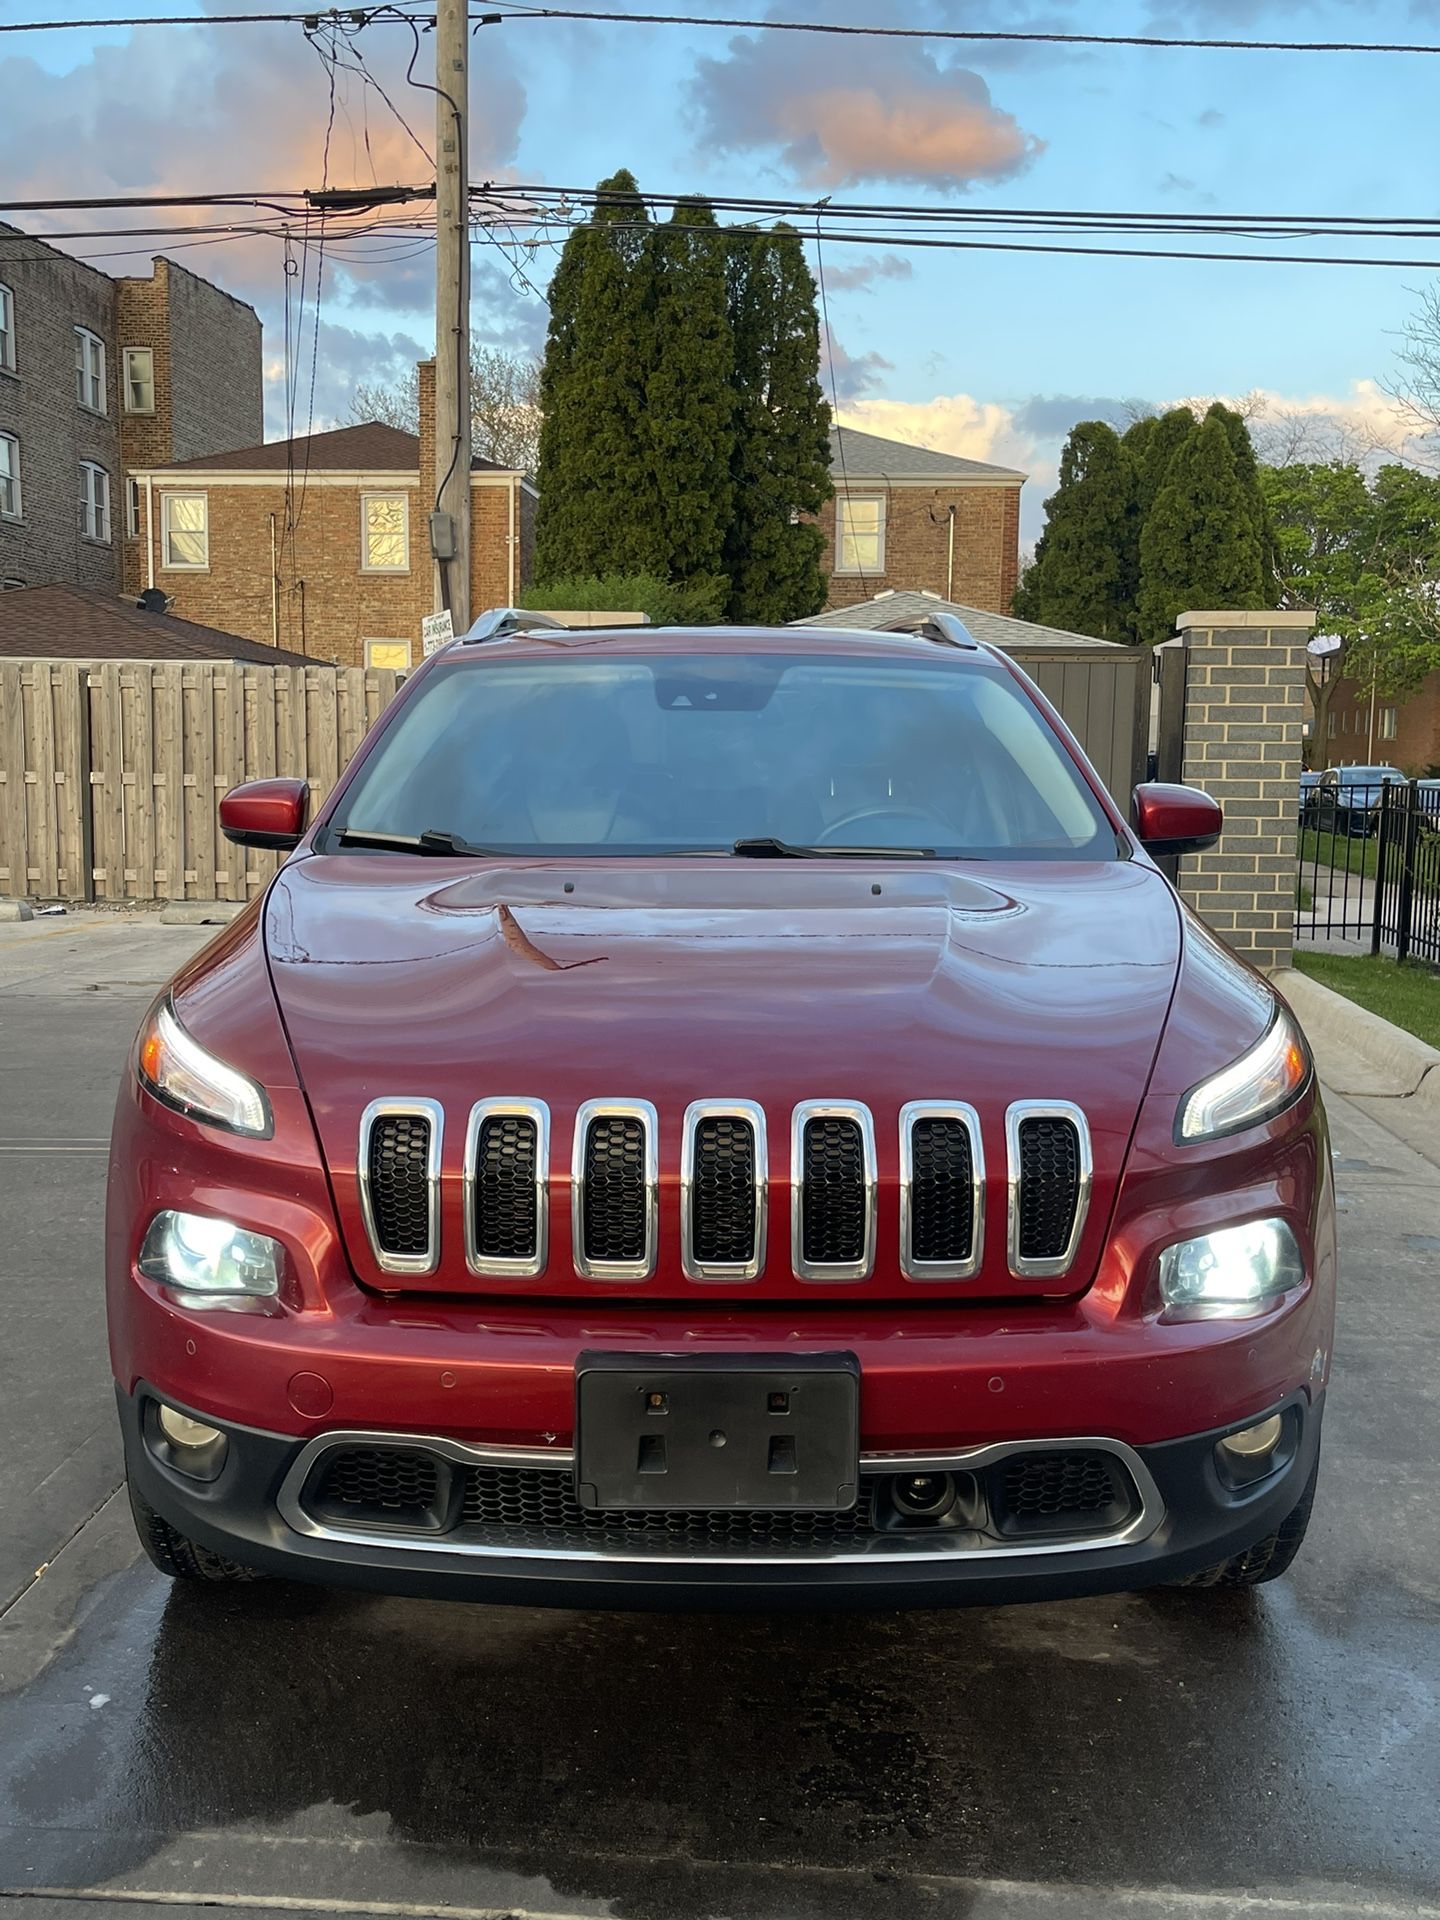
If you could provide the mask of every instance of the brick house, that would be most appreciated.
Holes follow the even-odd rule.
[[[261,324],[253,309],[172,262],[157,256],[148,277],[112,277],[8,225],[0,224],[0,583],[9,586],[62,582],[113,592],[121,588],[123,546],[136,501],[124,484],[126,468],[185,458],[214,445],[258,437],[262,418]]]
[[[845,427],[831,428],[831,474],[836,492],[817,518],[827,541],[822,565],[829,576],[827,608],[855,605],[885,591],[922,591],[994,613],[1007,613],[1019,574],[1019,499],[1025,473],[914,446]]]
[[[428,516],[434,503],[434,362],[419,366],[420,434],[373,422],[151,466],[133,474],[139,497],[138,534],[127,557],[127,579],[137,588],[155,586],[171,597],[174,614],[329,663],[405,668],[419,661],[421,620],[434,609],[434,571],[428,543]],[[529,577],[536,489],[525,474],[476,457],[471,470],[471,605],[476,609],[514,602]]]

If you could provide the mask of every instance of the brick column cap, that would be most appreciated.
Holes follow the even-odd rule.
[[[1215,610],[1183,612],[1176,617],[1176,627],[1183,632],[1190,629],[1288,629],[1309,631],[1315,627],[1318,616],[1315,610]]]

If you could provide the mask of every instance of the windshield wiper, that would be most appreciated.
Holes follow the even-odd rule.
[[[913,859],[935,858],[935,850],[914,847],[819,846],[790,843],[773,836],[737,839],[731,846],[732,855],[750,858],[818,859],[871,857]]]
[[[336,843],[341,846],[396,851],[430,856],[457,857],[494,854],[495,850],[470,844],[453,833],[429,829],[416,836],[342,827],[335,830]]]

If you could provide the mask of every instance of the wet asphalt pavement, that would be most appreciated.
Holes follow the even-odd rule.
[[[0,945],[0,1292],[11,1337],[0,1343],[0,1605],[0,1744],[0,1913],[36,1920],[114,1904],[139,1915],[192,1911],[581,1916],[637,1920],[970,1920],[1234,1914],[1440,1915],[1440,1503],[1435,1496],[1440,1174],[1368,1111],[1332,1100],[1346,1268],[1320,1493],[1308,1546],[1290,1577],[1254,1594],[1177,1593],[941,1614],[672,1616],[472,1608],[285,1588],[173,1589],[139,1557],[118,1482],[98,1301],[100,1154],[116,1074],[148,991],[196,942],[191,934],[77,928],[41,947],[14,929]]]

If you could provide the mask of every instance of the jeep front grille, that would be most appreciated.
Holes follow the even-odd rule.
[[[583,1104],[576,1117],[574,1162],[572,1170],[572,1229],[576,1270],[585,1276],[600,1279],[646,1279],[655,1266],[658,1169],[657,1154],[658,1123],[654,1107],[644,1102],[594,1101]]]
[[[873,1124],[869,1109],[857,1103],[811,1102],[795,1108],[792,1123],[792,1262],[796,1275],[805,1280],[856,1281],[867,1279],[874,1267],[876,1164]]]
[[[692,1104],[685,1115],[681,1165],[682,1263],[687,1277],[698,1280],[755,1279],[763,1268],[767,1195],[766,1140],[763,1109],[750,1102]]]
[[[1013,1104],[1007,1113],[1007,1142],[1009,1157],[1009,1251],[1011,1271],[1024,1276],[1057,1276],[1068,1271],[1088,1209],[1092,1164],[1088,1127],[1082,1111],[1067,1103],[1025,1103]]]
[[[465,1163],[466,1199],[466,1248],[468,1265],[477,1275],[530,1277],[544,1272],[548,1251],[548,1187],[549,1113],[543,1102],[491,1099],[477,1103],[470,1116]]]
[[[362,1210],[376,1263],[387,1273],[427,1274],[436,1270],[439,1254],[439,1178],[444,1113],[437,1102],[418,1099],[374,1101],[362,1115],[358,1164]]]
[[[982,1254],[985,1186],[983,1147],[978,1116],[972,1107],[938,1102],[915,1102],[903,1107],[900,1118],[901,1186],[901,1266],[909,1278],[920,1280],[970,1278],[978,1271]]]

